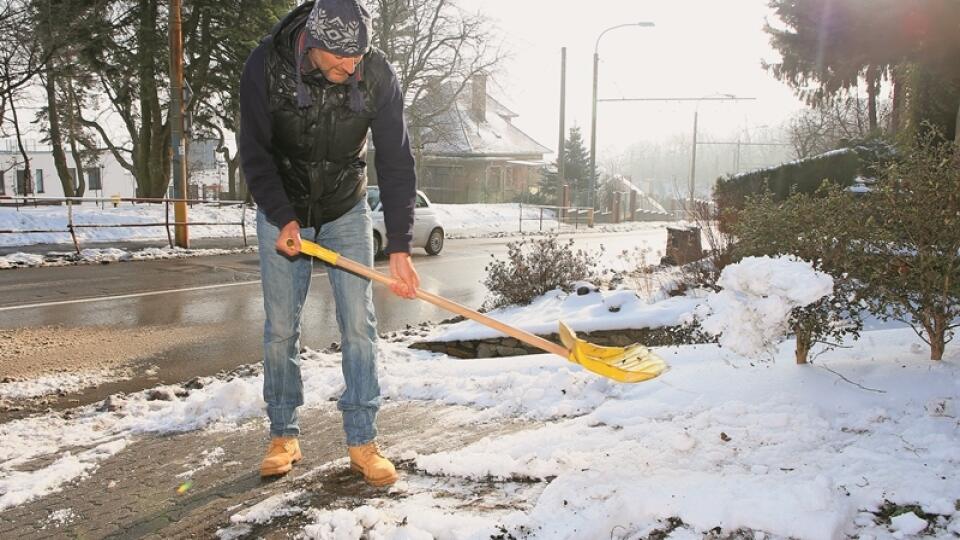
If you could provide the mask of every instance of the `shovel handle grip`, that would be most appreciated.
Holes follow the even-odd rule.
[[[418,288],[415,293],[417,297],[431,304],[470,319],[501,332],[520,341],[567,359],[570,357],[570,350],[564,347],[533,334],[491,318],[467,307],[442,297],[422,290]],[[317,257],[331,264],[385,285],[391,286],[396,280],[369,267],[342,256],[307,240],[301,240],[301,252],[310,255]]]

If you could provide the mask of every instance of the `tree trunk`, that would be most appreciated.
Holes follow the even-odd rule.
[[[163,121],[160,105],[156,75],[158,71],[155,60],[155,51],[159,45],[154,43],[154,31],[157,26],[159,9],[157,0],[148,0],[141,13],[138,35],[139,48],[138,55],[140,90],[140,103],[141,123],[138,140],[134,143],[133,156],[137,179],[137,194],[141,197],[161,198],[165,195],[169,183],[170,161],[171,161],[169,140],[163,136],[168,131]]]
[[[241,120],[239,110],[235,114],[235,125],[237,128],[235,131],[235,141],[238,151],[228,163],[228,176],[230,183],[230,189],[235,200],[241,200],[248,201],[249,194],[247,188],[242,168],[240,166],[241,154],[239,150],[240,144],[240,130]]]
[[[957,148],[960,152],[960,101],[958,101],[958,105],[955,124],[955,134],[954,141]]]
[[[227,160],[228,185],[229,199],[236,200],[239,198],[238,187],[238,181],[237,174],[239,166],[239,155],[235,155]]]
[[[946,315],[941,312],[934,315],[932,322],[932,327],[928,330],[931,353],[931,360],[939,361],[942,360],[946,344],[947,319]]]
[[[797,364],[807,364],[809,352],[812,344],[812,332],[803,329],[798,326],[794,328],[796,339],[795,359]]]
[[[53,58],[47,61],[47,68],[45,89],[47,96],[49,135],[55,166],[65,197],[77,197],[74,180],[70,175],[63,146],[62,132],[60,122],[60,105],[57,95],[57,78],[53,68]]]
[[[891,111],[889,121],[889,131],[890,135],[895,137],[899,131],[900,125],[900,117],[903,104],[903,92],[904,78],[901,73],[901,68],[898,64],[891,69],[892,90],[893,98],[892,96]]]
[[[81,155],[77,145],[77,136],[79,129],[76,123],[74,105],[76,102],[76,98],[72,84],[72,81],[67,81],[67,90],[69,97],[67,108],[68,121],[69,125],[68,137],[76,172],[76,197],[83,197],[86,187],[85,173]]]
[[[17,112],[15,100],[10,94],[9,106],[12,116],[18,147],[24,162],[24,192],[19,194],[19,184],[17,190],[19,195],[26,195],[33,192],[31,168],[29,155],[24,145]]]
[[[878,127],[877,97],[879,93],[880,71],[876,65],[870,65],[867,70],[866,78],[867,80],[868,104],[868,113],[869,129],[870,133],[875,133]]]

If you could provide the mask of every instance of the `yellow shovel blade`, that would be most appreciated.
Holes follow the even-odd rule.
[[[613,347],[599,346],[578,338],[574,332],[564,323],[559,322],[559,332],[562,342],[570,351],[568,359],[572,362],[576,363],[593,372],[620,382],[630,383],[639,382],[651,379],[659,375],[668,369],[667,364],[659,357],[643,345],[637,344],[626,347]]]

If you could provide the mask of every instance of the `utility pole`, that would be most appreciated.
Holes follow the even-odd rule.
[[[566,81],[566,64],[567,50],[565,46],[561,50],[561,80],[560,103],[559,128],[558,159],[558,171],[559,185],[565,185],[565,113]]]
[[[694,197],[695,185],[696,159],[697,147],[698,112],[696,109],[694,114],[693,135],[692,153],[691,166],[691,170],[689,192],[689,212],[693,215],[695,208],[695,195]]]
[[[171,98],[171,143],[174,196],[178,200],[175,204],[175,242],[178,247],[189,248],[189,237],[187,223],[187,183],[184,131],[182,24],[181,19],[181,0],[171,0],[169,10]]]
[[[738,97],[731,94],[723,94],[725,95],[714,97],[709,96],[695,97],[673,97],[625,98],[595,99],[594,102],[634,102],[657,101],[673,101],[677,102],[690,101],[698,103],[704,101],[752,101],[757,99],[752,97]],[[693,131],[693,142],[689,194],[690,213],[694,211],[694,199],[697,145],[698,115],[698,109],[695,108]]]
[[[599,55],[596,49],[593,58],[592,104],[591,127],[590,162],[588,183],[589,187],[588,200],[588,207],[596,209],[594,192],[596,188],[596,130],[598,97],[597,99]]]

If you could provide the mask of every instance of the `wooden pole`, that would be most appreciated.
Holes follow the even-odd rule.
[[[189,248],[189,238],[187,222],[187,177],[184,133],[183,72],[182,30],[181,13],[181,0],[171,0],[169,10],[171,103],[171,140],[173,183],[176,198],[181,200],[175,203],[175,229],[176,245],[183,248]]]

